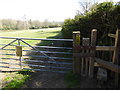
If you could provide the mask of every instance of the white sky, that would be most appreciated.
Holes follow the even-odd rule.
[[[27,19],[37,20],[44,21],[46,19],[48,19],[50,21],[64,21],[64,19],[69,18],[73,18],[75,15],[77,10],[80,10],[80,6],[78,2],[82,1],[86,1],[84,0],[0,0],[0,19],[5,19],[9,18],[14,19],[21,19],[22,21],[22,18],[25,14]],[[105,0],[96,0],[99,1],[107,1]],[[119,1],[117,0],[112,0],[115,1]],[[88,1],[90,0],[85,0]]]

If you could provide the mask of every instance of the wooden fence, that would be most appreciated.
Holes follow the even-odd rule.
[[[115,45],[113,46],[96,46],[97,30],[95,29],[94,28],[91,32],[91,39],[89,38],[82,38],[82,44],[80,44],[81,40],[80,42],[80,32],[78,31],[73,32],[73,72],[76,73],[80,73],[81,76],[84,76],[93,77],[94,70],[95,64],[96,63],[100,66],[109,70],[110,70],[110,71],[115,73],[115,85],[118,86],[118,83],[120,71],[120,57],[119,59],[120,53],[120,30],[118,30],[117,29],[116,34],[109,34],[107,35],[115,39]],[[110,58],[112,59],[108,61],[110,62],[95,57],[96,53],[96,51],[113,51],[113,58]]]

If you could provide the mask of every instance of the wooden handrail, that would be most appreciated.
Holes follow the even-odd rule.
[[[119,66],[116,64],[114,64],[110,62],[108,62],[98,58],[95,58],[95,61],[100,65],[105,68],[110,70],[114,72],[120,73],[120,66]]]
[[[117,36],[114,34],[109,33],[108,36],[114,38]]]
[[[101,51],[114,51],[115,47],[113,46],[96,46],[96,50]]]
[[[73,48],[80,50],[94,50],[95,49],[99,51],[114,51],[115,47],[116,46],[74,46]]]

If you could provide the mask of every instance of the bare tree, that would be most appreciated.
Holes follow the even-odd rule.
[[[21,18],[23,18],[24,25],[23,23],[24,26],[24,29],[29,29],[28,23],[27,20],[26,15],[25,15]]]
[[[91,10],[93,4],[94,5],[96,2],[96,0],[80,0],[79,5],[80,3],[80,9],[81,7],[82,11],[77,10],[78,15],[79,14],[83,14],[84,15]]]

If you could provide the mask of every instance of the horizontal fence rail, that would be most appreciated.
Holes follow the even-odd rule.
[[[39,65],[27,64],[21,64],[22,66],[31,66],[36,67],[49,68],[62,69],[68,69],[66,70],[71,69],[72,71],[72,68],[60,67],[55,67],[49,66]],[[1,62],[0,63],[4,64],[15,65],[20,65],[20,64],[14,63]]]
[[[68,65],[72,65],[72,63],[64,63],[66,62],[63,63],[58,61],[54,62],[48,61],[39,60],[35,60],[34,60],[25,59],[21,61],[23,61],[27,62],[25,61],[34,62],[46,63],[55,64],[62,64],[65,65],[63,64]],[[8,58],[0,58],[3,60],[18,60],[20,59]]]
[[[32,38],[23,38],[11,37],[0,37],[0,38],[5,39],[14,39],[21,40],[19,39],[26,40],[39,40],[52,41],[73,41],[73,39],[44,39]]]
[[[67,52],[54,52],[46,51],[42,51],[40,52],[46,53],[50,53],[63,54],[71,54],[73,53]],[[24,50],[22,51],[31,52],[38,52],[40,51],[30,50]],[[2,49],[2,50],[15,51],[17,50],[15,49]]]
[[[48,58],[50,59],[59,59],[68,60],[72,60],[72,58],[68,58],[58,57],[50,57]],[[36,57],[41,58],[47,58],[49,57],[43,56],[33,55],[22,55],[25,56],[35,57],[38,58]],[[16,54],[0,54],[1,55],[5,55],[16,56]]]
[[[58,49],[68,49],[72,50],[72,48],[68,47],[59,47],[47,46],[32,46],[35,48],[45,48]],[[21,45],[19,46],[26,47],[30,47],[26,45]],[[11,45],[13,44],[9,45],[10,46],[17,46],[15,45]],[[7,45],[5,44],[0,44],[1,45]],[[0,50],[4,50],[2,49],[0,49]]]
[[[96,48],[95,46],[96,50],[101,51],[114,51],[115,47],[116,46],[96,46]],[[46,48],[59,49],[68,49],[72,50],[72,48],[66,47],[59,47],[47,46],[32,46],[36,48],[36,47],[41,48]],[[28,47],[30,46],[24,45],[20,45],[24,47]],[[11,46],[17,46],[15,45],[8,45]],[[5,44],[0,44],[1,45],[7,45]],[[92,49],[90,48],[86,48],[87,49]],[[4,50],[5,49],[0,49],[0,50]],[[85,48],[81,48],[81,49],[85,49]],[[77,47],[78,49],[80,48],[78,47]]]
[[[51,72],[63,73],[63,74],[67,72],[63,71],[57,71],[49,70],[37,69],[25,68],[20,68],[12,67],[4,66],[0,66],[0,67],[5,68],[16,69],[20,69],[31,70],[38,71]]]
[[[114,51],[115,47],[116,46],[96,46],[96,50],[101,51]]]

